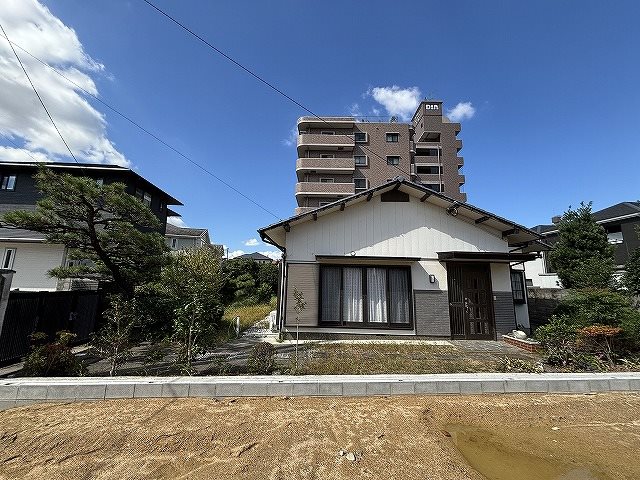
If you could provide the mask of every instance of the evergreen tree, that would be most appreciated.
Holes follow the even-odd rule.
[[[623,277],[623,284],[632,295],[640,295],[640,247],[637,247],[631,254],[625,266],[625,273]],[[640,238],[640,228],[635,230]]]
[[[591,211],[591,203],[586,204],[582,203],[578,209],[565,211],[559,224],[559,239],[549,254],[551,263],[555,268],[561,283],[564,288],[578,289],[583,288],[607,288],[612,286],[612,277],[614,269],[614,248],[608,241],[605,230],[594,221]]]
[[[35,211],[13,211],[4,214],[1,221],[3,227],[25,229],[43,233],[49,243],[63,244],[70,249],[69,258],[79,260],[79,265],[58,267],[50,271],[50,275],[59,278],[89,278],[113,283],[118,291],[127,298],[132,297],[135,286],[150,280],[159,274],[160,268],[166,261],[167,248],[162,235],[156,231],[161,227],[161,223],[149,208],[137,199],[125,192],[125,185],[121,183],[99,184],[91,178],[56,173],[42,165],[34,177],[38,188],[44,196],[37,204]]]

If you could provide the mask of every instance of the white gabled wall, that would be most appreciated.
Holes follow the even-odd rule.
[[[438,251],[480,251],[508,252],[508,246],[499,233],[465,219],[448,215],[445,209],[427,202],[421,203],[417,198],[410,196],[410,202],[381,202],[377,195],[371,201],[348,205],[345,209],[302,224],[294,225],[286,236],[287,259],[291,261],[315,261],[315,255],[348,255],[352,252],[359,256],[419,257],[436,261]]]
[[[527,279],[532,280],[533,286],[542,288],[559,289],[560,287],[558,284],[559,279],[557,274],[549,274],[545,272],[544,260],[541,258],[537,258],[537,259],[524,263],[525,270]]]
[[[16,248],[13,266],[13,270],[16,272],[13,277],[11,289],[30,290],[47,290],[54,291],[57,287],[58,279],[47,276],[47,272],[53,268],[61,266],[65,256],[65,248],[63,245],[36,243],[0,242],[0,258],[4,258],[4,253],[7,248]]]

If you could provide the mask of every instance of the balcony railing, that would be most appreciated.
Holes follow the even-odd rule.
[[[317,171],[321,171],[327,173],[350,173],[355,170],[355,166],[353,158],[298,158],[296,162],[296,172]]]
[[[355,147],[355,142],[352,134],[335,134],[331,135],[325,134],[314,134],[304,133],[298,135],[298,139],[297,143],[298,147],[319,147],[323,149],[336,149],[340,147],[345,148],[349,148],[351,149]]]
[[[296,196],[308,196],[312,195],[332,197],[337,196],[347,196],[355,193],[355,188],[354,183],[336,183],[314,182],[297,182],[295,191]]]

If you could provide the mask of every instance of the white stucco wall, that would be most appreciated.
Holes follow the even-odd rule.
[[[532,281],[534,287],[547,288],[560,288],[558,284],[558,276],[555,274],[549,274],[545,273],[544,261],[541,257],[524,264],[526,274],[526,278]]]
[[[56,290],[58,280],[48,276],[47,272],[51,269],[62,265],[65,257],[65,247],[61,245],[34,243],[0,242],[0,254],[3,259],[6,248],[15,248],[16,250],[12,269],[16,271],[13,277],[11,289],[30,290]]]
[[[203,241],[199,238],[189,237],[171,237],[167,236],[169,237],[165,237],[166,245],[174,250],[179,250],[193,248],[202,246]],[[176,246],[172,248],[173,239],[176,239]]]

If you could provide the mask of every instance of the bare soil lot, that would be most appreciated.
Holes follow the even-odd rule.
[[[0,412],[0,478],[67,479],[147,478],[232,479],[483,479],[640,479],[640,395],[632,394],[577,395],[415,396],[360,398],[270,398],[240,399],[118,400],[69,404],[41,404]],[[483,477],[470,463],[487,475]]]

